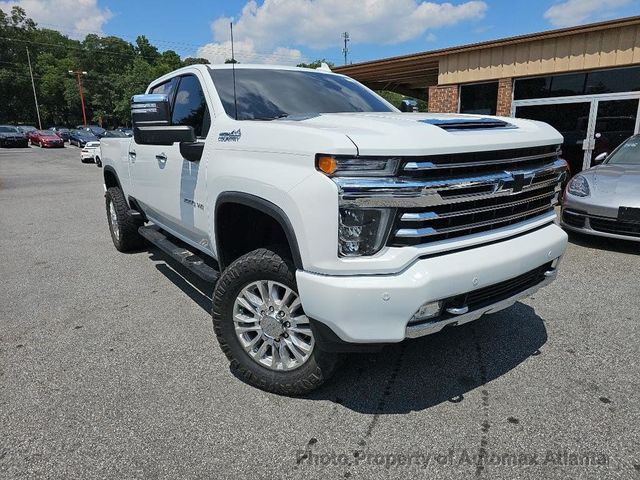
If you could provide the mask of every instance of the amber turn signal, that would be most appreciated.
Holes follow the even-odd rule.
[[[336,171],[337,167],[337,163],[336,159],[330,156],[319,156],[316,161],[317,169],[328,175],[332,175]]]

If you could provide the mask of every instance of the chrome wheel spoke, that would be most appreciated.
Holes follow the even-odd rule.
[[[299,367],[310,359],[314,346],[314,339],[309,320],[304,313],[297,293],[292,289],[278,282],[270,280],[260,280],[246,285],[237,295],[233,310],[233,319],[236,336],[247,353],[254,361],[272,370],[288,371]]]

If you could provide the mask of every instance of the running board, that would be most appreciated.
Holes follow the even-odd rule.
[[[219,272],[205,263],[203,259],[189,250],[179,246],[174,243],[163,233],[154,227],[141,226],[138,230],[141,236],[197,275],[197,276],[206,281],[212,283],[216,283],[219,278]]]

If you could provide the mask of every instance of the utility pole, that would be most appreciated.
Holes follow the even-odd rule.
[[[36,110],[37,114],[39,129],[42,130],[42,127],[40,114],[35,85],[30,58],[29,48],[26,48],[27,55],[30,74],[33,91]]]
[[[347,45],[350,40],[349,33],[345,31],[342,35],[344,42],[344,46],[342,50],[342,52],[344,56],[344,65],[348,65],[347,64],[348,46]]]
[[[82,76],[87,75],[86,71],[73,70],[69,70],[68,73],[76,76],[76,78],[79,90],[83,117],[83,124],[86,129],[87,123],[83,89]]]

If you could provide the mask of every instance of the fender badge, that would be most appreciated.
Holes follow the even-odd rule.
[[[238,129],[230,132],[220,132],[218,137],[218,141],[221,142],[237,142],[240,140],[241,136],[241,131],[242,130]]]

